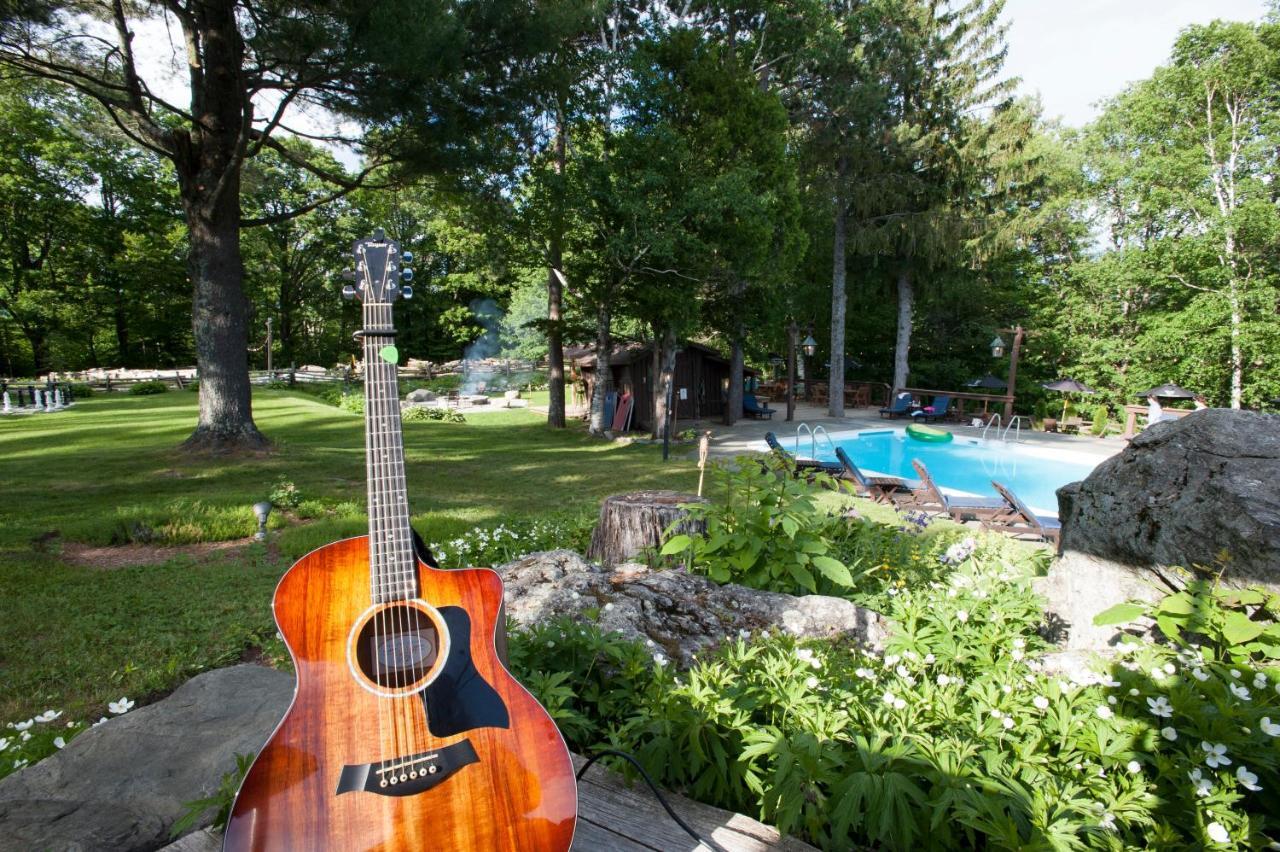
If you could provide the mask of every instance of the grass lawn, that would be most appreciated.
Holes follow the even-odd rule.
[[[66,718],[98,718],[107,701],[125,695],[135,699],[172,688],[199,669],[235,661],[251,647],[277,645],[268,605],[275,582],[292,560],[320,544],[365,531],[363,420],[299,392],[263,390],[255,392],[255,419],[277,448],[268,456],[221,459],[189,458],[176,449],[196,422],[196,394],[176,391],[150,397],[95,397],[61,414],[0,419],[0,703],[0,722],[19,720],[50,707],[66,711]],[[549,514],[593,512],[606,494],[645,488],[693,489],[697,467],[682,454],[663,464],[659,447],[613,445],[589,438],[581,429],[549,430],[540,415],[514,410],[474,417],[466,424],[416,422],[404,424],[407,474],[414,524],[429,542],[457,535],[475,526]],[[266,498],[280,478],[293,482],[304,501],[292,518],[273,513],[271,546],[250,545],[208,555],[182,554],[150,566],[98,568],[84,545],[136,544],[173,545],[247,538],[255,529],[250,504]]]

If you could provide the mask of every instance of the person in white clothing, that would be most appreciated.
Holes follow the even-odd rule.
[[[1160,422],[1164,419],[1163,408],[1158,398],[1153,395],[1147,396],[1148,404],[1148,416],[1147,425],[1150,426]]]

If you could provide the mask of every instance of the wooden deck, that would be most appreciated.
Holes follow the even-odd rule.
[[[696,842],[672,820],[642,780],[631,787],[618,775],[596,763],[579,782],[579,812],[572,852],[712,852],[707,847]],[[772,849],[787,852],[814,852],[814,848],[793,838],[781,838],[776,830],[749,817],[705,805],[672,793],[663,793],[672,809],[701,835],[710,839],[728,852],[767,852]],[[164,849],[168,852],[221,852],[221,835],[206,829],[187,835]],[[579,755],[573,755],[575,770],[585,762]]]
[[[710,852],[709,848],[694,841],[666,812],[642,779],[629,788],[622,777],[596,763],[579,782],[578,824],[572,852]],[[673,810],[702,836],[710,839],[728,852],[765,852],[772,849],[790,852],[812,852],[812,847],[793,838],[781,838],[776,830],[749,817],[705,805],[675,794],[663,793]],[[575,771],[586,761],[574,754]]]

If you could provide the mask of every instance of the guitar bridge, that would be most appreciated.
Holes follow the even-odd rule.
[[[459,770],[480,760],[469,740],[464,740],[449,746],[422,753],[371,763],[344,766],[340,775],[335,795],[356,791],[362,791],[391,796],[406,796],[425,791],[441,783]]]

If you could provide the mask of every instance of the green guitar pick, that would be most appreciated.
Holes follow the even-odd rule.
[[[393,364],[398,364],[398,348],[394,345],[386,345],[381,348],[379,352],[382,359],[387,362]]]

